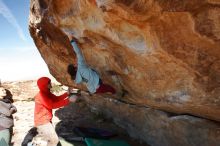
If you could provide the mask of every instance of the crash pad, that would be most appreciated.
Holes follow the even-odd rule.
[[[111,140],[97,139],[89,138],[85,138],[85,143],[86,141],[87,146],[129,146],[129,144],[122,140]]]
[[[64,139],[60,139],[60,142],[62,146],[86,146],[86,144],[78,142],[71,142],[67,141]]]
[[[74,133],[78,135],[79,136],[86,138],[86,137],[89,138],[105,139],[108,139],[113,137],[117,135],[116,134],[112,132],[107,130],[94,128],[88,127],[75,127],[74,129]]]

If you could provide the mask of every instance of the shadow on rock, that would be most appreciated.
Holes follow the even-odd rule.
[[[92,113],[83,100],[81,100],[76,103],[71,103],[70,105],[56,111],[55,114],[61,121],[56,125],[56,131],[59,137],[61,137],[67,141],[75,144],[76,141],[81,141],[80,137],[74,133],[74,128],[77,127],[90,127],[107,130],[117,134],[117,137],[113,138],[115,139],[121,139],[127,141],[131,146],[133,145],[137,145],[142,146],[138,142],[131,139],[126,133],[123,129],[115,125],[111,119],[106,119],[103,114],[95,113],[97,114]],[[82,142],[77,145],[77,146],[86,145]]]

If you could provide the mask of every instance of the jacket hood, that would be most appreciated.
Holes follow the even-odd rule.
[[[50,91],[48,88],[48,84],[52,81],[47,77],[42,77],[38,79],[37,82],[38,87],[40,91],[47,94],[51,92]]]

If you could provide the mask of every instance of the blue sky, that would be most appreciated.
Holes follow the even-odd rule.
[[[44,61],[41,57],[36,47],[35,46],[33,41],[29,34],[28,25],[29,10],[29,6],[30,0],[0,0],[0,79],[3,81],[27,80],[32,79],[36,79],[41,76],[49,76],[49,72],[46,65]]]

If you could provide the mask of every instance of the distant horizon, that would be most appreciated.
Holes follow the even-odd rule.
[[[0,83],[4,83],[2,84],[6,83],[17,82],[21,82],[32,81],[36,81],[41,77],[47,77],[51,79],[53,83],[55,80],[57,82],[55,78],[51,75],[44,75],[46,76],[43,75],[41,76],[39,76],[35,78],[29,78],[31,79],[26,78],[26,79],[15,80],[11,80],[5,81],[0,78]]]
[[[25,48],[22,52],[22,49],[17,49],[16,53],[8,52],[9,53],[5,52],[4,55],[5,56],[1,56],[0,61],[0,79],[3,81],[10,81],[29,80],[36,79],[42,76],[52,76],[49,72],[49,71],[46,64],[38,51],[37,48],[30,47],[26,49]]]

